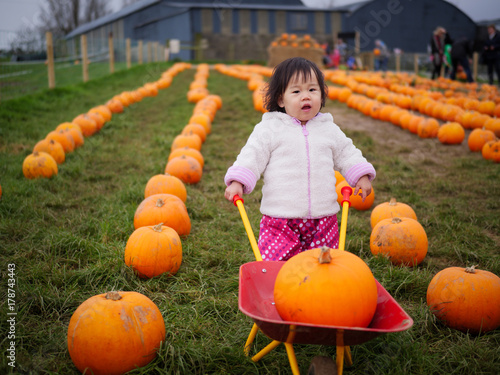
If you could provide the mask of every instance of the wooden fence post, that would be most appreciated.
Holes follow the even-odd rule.
[[[140,40],[138,42],[138,62],[139,64],[143,64],[143,42],[144,41]]]
[[[126,63],[127,69],[130,69],[131,65],[131,42],[130,38],[127,38],[126,41]]]
[[[474,52],[473,55],[473,64],[472,75],[474,82],[477,82],[478,72],[479,53],[478,52]]]
[[[396,72],[399,73],[401,69],[401,55],[399,52],[398,55],[397,53],[395,57],[396,59],[395,63],[396,65]]]
[[[52,33],[50,32],[46,32],[46,51],[47,55],[48,77],[48,86],[50,89],[55,88],[55,81],[54,58],[54,48],[53,44]]]
[[[83,82],[87,82],[89,78],[88,71],[88,58],[87,43],[87,39],[85,34],[82,34],[81,37],[82,60],[82,68]]]
[[[414,55],[414,74],[417,75],[418,75],[419,70],[418,61],[418,55],[416,52]]]
[[[147,44],[147,61],[148,63],[152,62],[152,46],[151,41],[148,41]]]
[[[110,33],[108,39],[109,58],[110,72],[110,73],[114,73],[114,54],[113,37],[112,33]]]

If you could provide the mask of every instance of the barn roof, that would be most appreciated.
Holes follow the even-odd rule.
[[[78,27],[65,36],[68,39],[86,33],[94,29],[115,21],[140,10],[159,3],[162,3],[170,7],[176,7],[185,11],[190,8],[241,9],[255,9],[278,10],[307,10],[311,11],[318,10],[325,11],[325,9],[313,8],[307,7],[299,0],[249,0],[241,1],[219,0],[194,0],[180,1],[150,0],[141,0],[126,7],[114,13],[107,15]],[[343,12],[343,9],[338,10]]]

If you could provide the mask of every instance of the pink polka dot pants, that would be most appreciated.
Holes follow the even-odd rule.
[[[315,219],[297,219],[275,218],[263,215],[260,224],[260,230],[258,244],[263,260],[287,260],[297,254],[306,250],[323,246],[327,246],[333,248],[338,248],[339,238],[338,224],[336,215]]]

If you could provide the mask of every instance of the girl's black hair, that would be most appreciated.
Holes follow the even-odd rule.
[[[327,88],[322,71],[318,67],[314,62],[301,57],[294,57],[283,61],[274,68],[273,73],[269,81],[264,97],[264,105],[267,110],[271,112],[274,111],[285,112],[285,109],[279,106],[278,102],[285,91],[291,79],[297,75],[302,75],[305,79],[309,79],[311,75],[311,71],[313,71],[317,79],[320,88],[322,100],[321,103],[321,108],[324,107],[327,94]]]

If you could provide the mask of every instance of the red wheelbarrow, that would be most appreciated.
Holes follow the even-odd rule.
[[[274,284],[278,273],[285,261],[263,261],[243,205],[243,201],[239,196],[235,196],[234,204],[238,207],[254,253],[257,261],[244,264],[240,267],[239,288],[239,309],[246,315],[253,319],[254,323],[244,348],[246,354],[249,355],[252,343],[259,329],[273,341],[251,358],[255,363],[283,342],[285,346],[293,375],[300,375],[292,343],[303,344],[336,345],[337,349],[336,364],[332,359],[324,357],[317,357],[313,360],[309,369],[309,375],[330,374],[342,374],[343,370],[344,358],[348,366],[352,364],[350,345],[358,345],[375,338],[385,333],[399,332],[409,329],[413,324],[413,320],[384,288],[380,283],[376,280],[378,295],[377,306],[375,314],[369,326],[365,328],[309,324],[285,321],[280,317],[274,303]],[[342,216],[339,243],[339,249],[344,250],[348,210],[350,203],[349,198],[353,190],[347,186],[342,189],[343,198],[342,205]]]

